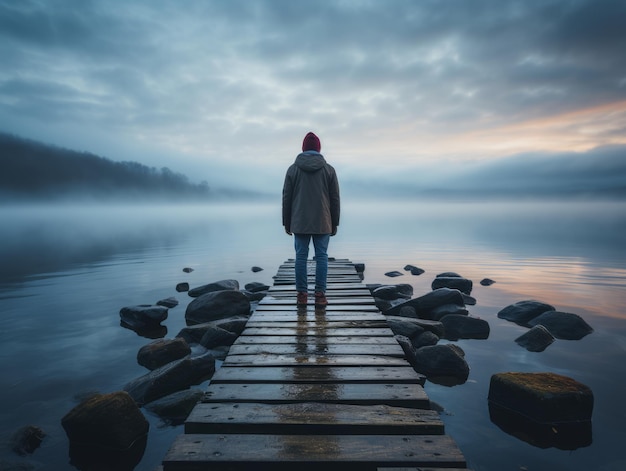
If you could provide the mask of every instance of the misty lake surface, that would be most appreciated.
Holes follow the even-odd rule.
[[[365,283],[411,283],[416,297],[428,292],[436,274],[452,270],[474,281],[475,306],[468,306],[470,315],[487,319],[492,330],[488,339],[456,341],[464,351],[471,370],[467,383],[450,387],[427,382],[425,388],[430,398],[441,406],[447,434],[455,439],[473,470],[626,470],[626,406],[626,203],[577,201],[459,202],[414,201],[352,202],[345,197],[339,234],[331,240],[329,255],[365,263]],[[254,280],[270,284],[279,264],[293,256],[292,239],[284,233],[278,204],[246,203],[218,203],[210,205],[164,206],[7,206],[0,208],[0,314],[3,326],[0,332],[0,434],[3,443],[0,462],[31,463],[36,470],[71,471],[67,439],[60,420],[85,394],[114,392],[147,371],[136,362],[137,351],[150,340],[120,326],[119,309],[125,306],[149,304],[174,295],[180,302],[164,323],[169,339],[185,326],[184,311],[191,298],[175,290],[176,283],[188,282],[192,287],[221,279],[236,278],[242,286]],[[541,448],[508,433],[490,420],[487,398],[491,375],[507,371],[552,372],[568,376],[590,387],[594,395],[591,444],[572,450]],[[526,299],[544,301],[558,310],[580,314],[595,330],[579,341],[557,340],[542,353],[531,353],[513,342],[528,329],[496,317],[505,306]],[[146,449],[137,471],[153,471],[163,458],[175,436],[183,432],[182,427],[167,426],[144,409],[151,426]],[[31,423],[40,427],[48,434],[41,447],[31,456],[19,457],[5,446],[14,430]],[[421,276],[413,276],[402,269],[408,263],[425,269]],[[383,274],[396,269],[406,275],[391,279]],[[478,284],[485,276],[497,282],[488,288]],[[254,274],[250,268],[255,265],[265,269]],[[195,270],[184,274],[184,266]]]

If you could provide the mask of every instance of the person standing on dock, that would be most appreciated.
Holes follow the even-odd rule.
[[[294,163],[287,169],[282,194],[282,218],[286,233],[294,236],[295,256],[295,278],[297,294],[297,305],[306,307],[308,300],[307,264],[310,241],[313,241],[316,265],[315,280],[315,306],[324,306],[328,304],[325,293],[328,268],[328,257],[327,252],[330,236],[336,235],[340,213],[340,197],[337,176],[334,168],[327,162],[321,152],[321,144],[319,139],[314,133],[308,132],[303,140],[302,151],[296,158]]]

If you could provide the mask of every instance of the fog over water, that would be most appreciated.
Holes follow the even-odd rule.
[[[471,369],[467,383],[451,388],[427,382],[426,393],[444,408],[445,431],[457,441],[473,469],[488,470],[514,469],[603,470],[622,469],[625,459],[620,447],[626,438],[620,385],[626,371],[626,315],[623,309],[626,284],[626,249],[622,240],[626,229],[626,203],[618,201],[524,201],[512,202],[408,200],[359,201],[346,197],[338,234],[331,239],[329,255],[365,263],[365,283],[411,283],[417,296],[428,292],[435,274],[452,270],[474,281],[475,306],[468,306],[471,315],[487,319],[492,330],[488,340],[459,340]],[[168,313],[166,338],[174,337],[185,324],[183,311],[191,298],[174,290],[177,283],[187,281],[192,287],[230,277],[243,285],[254,280],[270,284],[279,264],[293,256],[292,239],[282,231],[279,204],[239,203],[200,205],[73,205],[5,206],[0,209],[0,309],[4,327],[0,332],[0,361],[4,367],[0,383],[0,436],[4,441],[18,426],[39,424],[49,435],[32,457],[21,458],[5,449],[0,452],[0,460],[34,463],[42,470],[70,470],[67,440],[59,422],[81,396],[92,391],[113,392],[147,371],[136,363],[137,350],[150,341],[119,325],[120,307],[152,303],[172,295],[181,303]],[[486,398],[491,374],[506,371],[551,371],[569,376],[589,386],[594,391],[593,444],[570,451],[537,448],[503,431],[490,420]],[[595,330],[580,341],[558,340],[542,353],[530,353],[513,342],[527,329],[497,318],[499,309],[523,299],[538,299],[566,311],[581,315]],[[159,419],[144,411],[150,423],[148,445],[137,471],[153,471],[182,427],[164,426]],[[427,270],[422,276],[385,277],[386,271],[400,270],[409,263]],[[478,283],[485,276],[497,281],[487,288]],[[250,270],[254,264],[265,269],[255,274]],[[183,267],[195,268],[192,273],[183,273]]]

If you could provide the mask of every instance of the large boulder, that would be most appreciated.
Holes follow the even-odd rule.
[[[246,290],[253,293],[259,292],[266,291],[270,289],[270,286],[260,282],[251,282],[249,283],[248,283],[244,286],[245,290]]]
[[[592,327],[588,324],[579,316],[575,314],[557,311],[548,311],[529,321],[530,325],[535,326],[542,325],[554,336],[559,339],[572,340],[578,340],[593,332]]]
[[[511,321],[519,325],[529,327],[529,322],[533,319],[548,311],[555,311],[554,307],[548,304],[534,300],[524,300],[508,306],[498,312],[497,316],[500,318]]]
[[[232,279],[228,279],[226,280],[222,280],[204,285],[188,290],[188,295],[192,297],[197,297],[207,293],[226,290],[232,290],[236,291],[239,290],[239,281]]]
[[[441,338],[431,331],[424,331],[424,332],[411,339],[413,346],[417,349],[428,346],[436,345]]]
[[[187,307],[185,317],[188,325],[198,324],[231,317],[236,316],[248,315],[250,312],[250,302],[246,296],[239,291],[229,290],[211,292],[201,295],[192,301]]]
[[[395,317],[387,319],[387,323],[395,335],[401,335],[407,337],[411,339],[424,332],[424,328],[416,323],[411,322],[407,319],[406,321],[401,318]]]
[[[548,346],[554,342],[555,338],[543,325],[536,325],[515,340],[516,343],[521,346],[532,352],[543,352]]]
[[[413,294],[413,287],[409,284],[394,284],[390,285],[382,285],[377,287],[371,291],[372,295],[377,298],[388,300],[394,300],[402,298],[405,299],[409,299]]]
[[[140,348],[137,355],[137,363],[151,370],[154,370],[171,362],[182,358],[190,354],[191,350],[186,341],[182,338],[176,338],[174,339],[158,339]]]
[[[424,374],[429,378],[448,377],[457,379],[463,382],[466,381],[469,375],[469,366],[464,357],[464,352],[459,347],[449,344],[428,346],[420,348],[415,351],[415,355],[416,365],[413,365],[417,372]]]
[[[157,305],[138,305],[134,306],[123,307],[119,312],[122,324],[130,329],[139,331],[152,329],[160,325],[160,323],[168,317],[168,310],[166,307]]]
[[[171,425],[175,425],[182,424],[195,406],[204,396],[204,392],[198,389],[190,389],[176,392],[157,400],[151,402],[145,405],[145,409],[158,416],[165,422]]]
[[[220,346],[229,346],[234,343],[238,336],[234,333],[211,324],[206,330],[203,336],[200,340],[199,344],[208,349],[211,349]]]
[[[443,336],[444,332],[444,328],[442,323],[438,321],[429,320],[425,319],[420,319],[411,317],[397,316],[386,316],[387,322],[404,323],[414,325],[421,329],[432,332],[439,337]],[[411,337],[410,334],[406,336]],[[405,333],[400,335],[406,335]]]
[[[451,340],[466,339],[485,339],[489,337],[490,331],[489,323],[485,320],[465,315],[458,315],[447,315],[440,319],[445,329],[444,338]]]
[[[431,312],[441,306],[450,305],[454,305],[463,307],[465,305],[463,295],[459,290],[446,288],[441,288],[430,292],[422,296],[408,300],[391,308],[384,312],[387,315],[401,315],[401,312],[404,307],[410,307],[414,309],[417,317],[424,319],[432,319]]]
[[[438,321],[447,316],[453,315],[464,316],[468,316],[469,313],[465,307],[461,305],[453,304],[444,304],[446,305],[439,306],[431,310],[429,314],[428,313],[428,318],[433,320]]]
[[[149,424],[141,412],[137,404],[128,393],[121,391],[108,394],[96,394],[72,409],[62,418],[62,425],[68,437],[71,442],[94,445],[115,450],[125,450],[129,448],[138,440],[146,436],[149,428]]]
[[[491,378],[488,400],[501,407],[515,411],[539,423],[558,423],[578,421],[591,421],[594,399],[590,388],[568,377],[552,373],[521,373],[509,372],[495,374]]]
[[[124,388],[137,403],[141,405],[145,404],[178,391],[186,389],[211,377],[215,371],[215,359],[210,353],[197,357],[188,356],[170,363],[148,373],[127,383]]]
[[[463,293],[470,295],[473,287],[473,283],[472,280],[467,279],[455,274],[457,276],[448,276],[451,274],[440,274],[432,281],[431,288],[434,290],[441,288],[446,288],[457,289]]]

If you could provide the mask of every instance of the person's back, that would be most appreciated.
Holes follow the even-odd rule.
[[[296,257],[295,271],[299,305],[306,305],[308,288],[306,275],[309,244],[312,239],[315,250],[316,270],[315,297],[317,305],[327,305],[325,294],[328,262],[327,249],[330,235],[336,235],[340,212],[340,201],[338,181],[334,168],[328,164],[320,152],[321,148],[320,142],[315,134],[309,133],[304,137],[302,151],[286,172],[282,198],[283,224],[288,235],[294,234]]]

